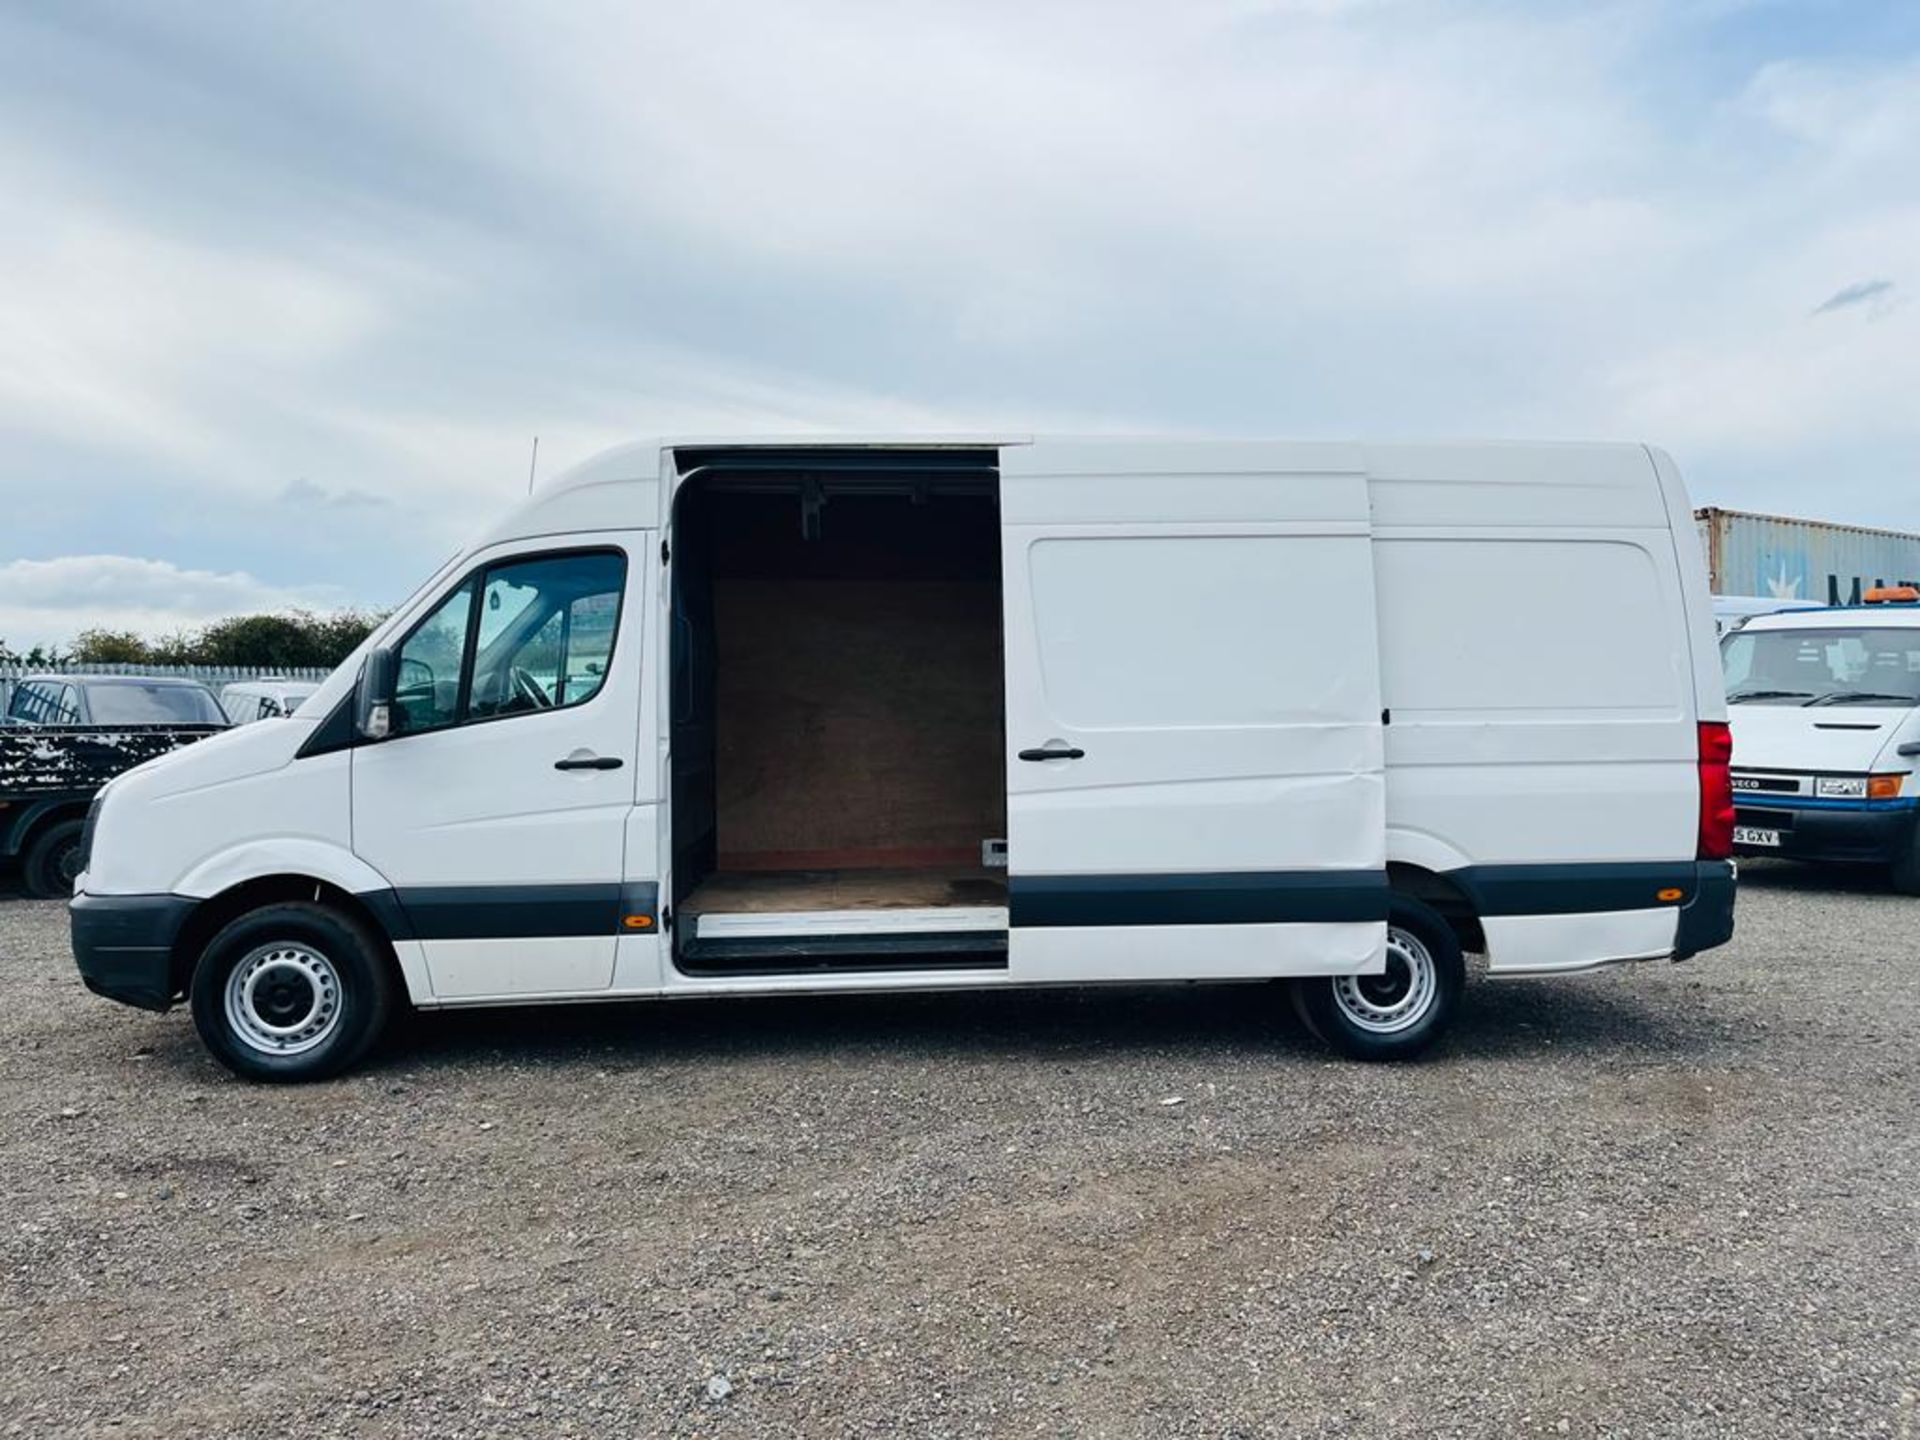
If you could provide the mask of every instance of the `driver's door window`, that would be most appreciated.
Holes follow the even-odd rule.
[[[592,698],[604,682],[625,576],[625,558],[614,552],[585,552],[498,565],[488,570],[482,592],[467,718],[476,719],[578,705]]]
[[[570,554],[498,563],[459,585],[402,643],[397,653],[394,733],[409,734],[454,725],[582,704],[596,695],[605,681],[613,647],[625,577],[625,557],[617,551],[583,551]]]

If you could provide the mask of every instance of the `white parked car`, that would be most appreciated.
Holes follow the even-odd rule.
[[[1722,642],[1735,742],[1732,780],[1737,808],[1736,847],[1740,852],[1820,861],[1888,865],[1898,889],[1920,895],[1920,789],[1913,771],[1920,754],[1920,591],[1898,587],[1868,593],[1866,604],[1756,617]]]
[[[367,1051],[392,1009],[717,995],[1285,979],[1299,1013],[1340,1052],[1369,1059],[1417,1055],[1456,1012],[1468,948],[1504,977],[1695,954],[1730,937],[1734,894],[1725,712],[1710,600],[1686,492],[1665,454],[1634,445],[1415,445],[907,439],[895,441],[647,443],[605,453],[529,497],[429,580],[287,723],[246,727],[117,779],[102,795],[71,916],[80,972],[98,993],[157,1009],[185,998],[213,1054],[245,1076],[293,1080],[337,1072]]]
[[[269,678],[228,684],[220,690],[219,701],[231,723],[241,725],[259,720],[292,715],[303,701],[319,688],[318,682]]]

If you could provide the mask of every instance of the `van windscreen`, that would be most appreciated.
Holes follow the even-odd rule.
[[[1909,706],[1920,704],[1920,627],[1837,626],[1832,628],[1741,629],[1723,641],[1723,661],[1730,704],[1814,705],[1871,704]]]

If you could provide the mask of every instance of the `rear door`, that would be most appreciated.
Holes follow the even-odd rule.
[[[1040,441],[1001,454],[1008,757],[1010,969],[1016,981],[1201,978],[1375,971],[1383,964],[1386,900],[1382,727],[1367,486],[1359,451],[1341,446]]]

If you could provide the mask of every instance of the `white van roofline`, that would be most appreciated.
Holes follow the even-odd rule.
[[[1865,625],[1903,627],[1920,627],[1920,604],[1890,602],[1790,610],[1755,616],[1741,628],[1754,631],[1781,629],[1832,628],[1836,625]]]
[[[1625,441],[1418,440],[1366,441],[1213,435],[1098,435],[989,431],[692,435],[641,438],[611,447],[542,482],[507,513],[496,517],[463,548],[463,554],[496,543],[586,531],[657,528],[663,521],[662,492],[673,481],[672,454],[678,450],[977,450],[1038,449],[1076,471],[1075,455],[1133,453],[1138,461],[1127,473],[1146,476],[1166,467],[1169,485],[1211,456],[1217,465],[1238,452],[1263,471],[1366,475],[1371,481],[1502,485],[1550,479],[1573,488],[1639,490],[1650,468],[1657,471],[1665,455],[1653,446]],[[1535,469],[1530,459],[1553,462]]]

